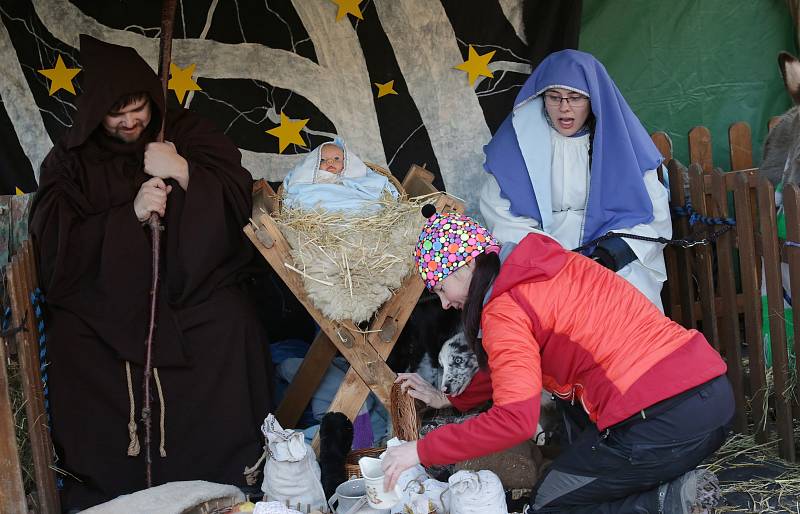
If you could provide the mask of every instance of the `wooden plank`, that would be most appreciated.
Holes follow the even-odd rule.
[[[693,269],[698,286],[702,315],[702,330],[707,339],[718,352],[720,349],[720,345],[715,304],[715,292],[713,278],[713,257],[710,245],[697,245],[693,247],[694,264]],[[695,163],[689,166],[690,189],[692,201],[695,211],[704,216],[710,215],[706,204],[706,196],[703,178],[704,172],[699,164]],[[696,227],[701,231],[705,232],[707,228],[715,229],[716,227],[701,226]]]
[[[752,145],[752,138],[750,126],[745,122],[738,122],[731,125],[728,132],[730,152],[731,170],[738,170],[753,168]]]
[[[0,512],[7,513],[22,513],[27,512],[27,505],[21,470],[19,455],[16,442],[14,415],[11,398],[9,379],[6,365],[8,357],[6,350],[6,344],[4,340],[0,340]]]
[[[664,159],[664,162],[667,162],[673,158],[673,145],[670,137],[664,131],[659,131],[652,134],[651,138],[653,142],[656,146]]]
[[[320,331],[315,338],[292,381],[289,385],[282,401],[276,410],[275,415],[282,427],[289,428],[296,427],[304,411],[336,354],[337,350],[324,331]]]
[[[60,512],[60,504],[55,482],[55,476],[51,466],[53,462],[53,450],[44,403],[43,388],[40,374],[38,340],[39,335],[35,315],[30,300],[30,296],[36,276],[31,245],[29,241],[24,243],[13,260],[17,263],[16,274],[8,276],[12,307],[12,322],[16,326],[25,325],[25,330],[16,334],[22,383],[26,401],[26,414],[34,467],[34,474],[41,511],[47,514]]]
[[[279,201],[276,193],[266,181],[262,179],[255,182],[253,188],[253,217],[263,214],[270,214],[276,210],[277,210]]]
[[[710,131],[706,127],[698,126],[691,129],[688,136],[688,144],[689,148],[690,164],[695,163],[699,163],[705,173],[710,173],[713,169],[712,147]]]
[[[758,189],[760,226],[764,251],[763,257],[768,301],[768,319],[770,330],[770,340],[772,352],[772,366],[774,385],[774,398],[776,414],[776,427],[779,438],[779,456],[791,462],[796,461],[792,419],[792,404],[789,388],[790,380],[786,342],[784,304],[781,271],[781,263],[777,230],[774,188],[767,179],[762,179]]]
[[[687,249],[675,248],[674,251],[676,256],[678,275],[674,278],[670,277],[672,287],[677,286],[679,303],[682,315],[678,321],[685,327],[689,329],[695,328],[696,324],[693,307],[694,301],[694,285],[692,277],[692,268],[690,254]],[[672,208],[685,206],[684,179],[674,160],[669,163],[668,168],[671,196],[670,204]],[[685,216],[673,216],[673,237],[677,239],[687,237],[689,233],[688,220]]]
[[[11,195],[0,196],[0,266],[4,266],[10,261],[12,242],[11,204]]]
[[[429,194],[436,193],[437,189],[433,186],[434,175],[429,171],[424,168],[417,165],[412,165],[403,180],[402,185],[409,197],[415,197]]]
[[[759,268],[755,251],[754,234],[750,189],[747,176],[737,174],[737,182],[734,192],[736,211],[738,246],[740,259],[740,274],[744,299],[745,339],[749,345],[749,360],[751,391],[751,405],[755,428],[755,437],[757,442],[764,443],[768,438],[769,425],[764,406],[766,389],[766,378],[761,330],[761,300],[759,286]]]
[[[776,126],[779,124],[783,117],[784,116],[774,116],[769,119],[768,124],[768,131],[770,131]]]
[[[719,335],[727,364],[727,375],[732,385],[736,407],[734,418],[734,430],[740,433],[746,433],[748,427],[746,414],[747,406],[744,391],[744,376],[739,325],[739,310],[737,306],[737,298],[735,280],[734,251],[734,238],[735,232],[731,230],[721,235],[717,241],[718,277],[718,287],[720,295],[720,305],[717,311],[719,316]],[[725,184],[725,176],[719,168],[715,168],[711,176],[713,185],[712,196],[716,214],[721,217],[729,217],[728,194]]]
[[[794,184],[785,184],[783,191],[783,203],[785,211],[787,234],[787,242],[800,243],[800,188]],[[785,250],[790,277],[790,295],[792,299],[800,298],[800,248],[793,246],[787,246]],[[800,339],[798,331],[800,326],[800,305],[792,307],[792,317],[795,330],[793,345],[795,356],[795,370],[800,370]],[[795,398],[800,392],[800,386],[795,382]],[[800,418],[800,411],[795,408],[795,419]]]

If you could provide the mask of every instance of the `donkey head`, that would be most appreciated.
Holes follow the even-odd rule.
[[[778,57],[779,68],[783,77],[786,89],[792,99],[795,106],[784,114],[779,122],[770,133],[764,145],[763,158],[759,173],[766,177],[775,185],[781,182],[799,184],[800,180],[800,60],[786,52],[781,52]]]

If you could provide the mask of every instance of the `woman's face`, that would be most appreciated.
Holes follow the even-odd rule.
[[[562,88],[553,88],[546,90],[543,94],[544,104],[548,114],[556,130],[562,135],[568,137],[573,135],[581,129],[585,124],[591,111],[591,107],[588,97],[570,90]]]
[[[464,304],[466,301],[473,272],[474,263],[473,259],[453,273],[440,281],[433,287],[433,291],[437,294],[441,302],[443,309],[448,309],[452,307],[459,310],[463,309]]]

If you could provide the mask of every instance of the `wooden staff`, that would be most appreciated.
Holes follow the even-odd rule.
[[[152,249],[152,274],[150,311],[148,333],[146,344],[146,354],[143,380],[144,394],[142,416],[145,432],[146,484],[148,488],[152,487],[151,416],[151,401],[150,386],[152,371],[152,350],[156,321],[159,274],[160,236],[162,229],[159,214],[152,212],[148,222],[151,231]],[[162,95],[164,102],[164,111],[161,117],[161,126],[156,142],[164,142],[168,84],[171,55],[173,24],[177,0],[164,0],[162,6],[159,60],[159,68],[158,73],[162,88]]]

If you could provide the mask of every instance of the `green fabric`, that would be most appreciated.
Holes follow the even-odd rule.
[[[581,49],[593,54],[604,64],[648,132],[665,131],[673,141],[674,157],[688,164],[687,133],[697,125],[707,126],[712,133],[714,164],[730,170],[727,130],[730,124],[740,121],[749,122],[753,135],[754,165],[759,163],[768,120],[788,109],[790,105],[777,65],[777,54],[781,49],[796,53],[792,23],[784,0],[735,1],[723,0],[678,0],[670,2],[655,2],[651,0],[584,0],[580,41]]]

